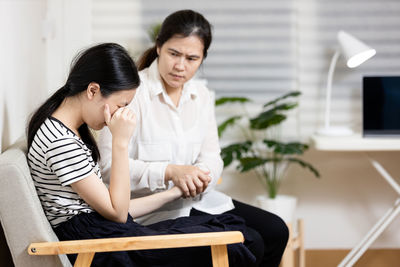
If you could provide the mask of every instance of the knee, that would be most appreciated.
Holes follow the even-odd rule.
[[[277,241],[279,241],[286,246],[289,236],[289,230],[287,224],[278,216],[276,216],[276,221],[274,225],[276,242]]]
[[[245,244],[255,257],[256,258],[256,262],[254,266],[259,266],[264,256],[264,241],[261,235],[255,230],[249,227],[248,227],[246,233],[247,231],[247,236],[249,237],[250,241],[249,243],[249,240],[245,240]]]
[[[289,238],[289,229],[286,223],[280,218],[279,218],[281,221],[280,238],[285,245],[285,247],[287,243]]]
[[[265,238],[265,241],[270,240],[274,243],[279,246],[286,247],[287,241],[288,243],[289,234],[289,230],[286,224],[280,217],[273,214],[272,215],[272,219],[270,216],[269,222],[268,229],[269,227],[268,233],[265,234],[267,235],[262,237]]]

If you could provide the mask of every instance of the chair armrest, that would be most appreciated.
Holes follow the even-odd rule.
[[[46,255],[69,254],[83,253],[121,251],[133,250],[156,249],[167,248],[186,247],[223,245],[237,243],[242,243],[244,240],[243,234],[239,231],[227,231],[225,232],[195,233],[196,234],[180,234],[164,235],[131,237],[115,238],[93,239],[79,240],[69,241],[32,243],[28,248],[28,253],[31,255]]]

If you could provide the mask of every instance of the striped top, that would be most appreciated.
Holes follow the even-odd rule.
[[[41,126],[37,132],[29,149],[27,156],[31,174],[40,200],[46,216],[52,226],[56,228],[59,224],[68,220],[74,216],[83,212],[89,213],[94,211],[79,195],[72,190],[71,184],[87,177],[94,173],[102,180],[98,164],[92,160],[91,151],[82,140],[60,121],[50,116]]]

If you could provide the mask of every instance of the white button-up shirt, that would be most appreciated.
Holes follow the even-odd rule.
[[[157,211],[137,219],[138,223],[147,224],[189,215],[192,207],[211,214],[218,214],[233,209],[234,206],[230,197],[214,189],[223,169],[223,163],[220,156],[217,128],[214,111],[214,101],[212,95],[202,82],[193,79],[185,83],[178,106],[175,106],[165,90],[158,71],[157,60],[155,60],[149,68],[140,71],[141,84],[129,106],[135,111],[137,118],[137,127],[129,145],[129,157],[132,197],[137,198],[170,188],[173,184],[164,181],[165,170],[168,164],[193,165],[210,172],[211,181],[204,193],[193,198],[179,199],[165,205]],[[105,181],[109,181],[111,165],[111,151],[112,137],[109,130],[106,126],[100,133],[98,142],[101,155],[102,176]]]

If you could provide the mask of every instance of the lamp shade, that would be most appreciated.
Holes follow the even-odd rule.
[[[340,54],[343,54],[346,59],[347,66],[350,68],[355,68],[375,55],[376,51],[359,40],[353,36],[344,31],[338,31],[337,38],[341,48],[341,51],[337,50],[334,54],[331,61],[328,73],[327,86],[326,100],[325,113],[325,127],[317,131],[318,134],[328,136],[341,136],[350,135],[354,132],[352,130],[346,127],[331,127],[330,122],[330,112],[331,98],[333,75],[336,64]]]
[[[344,31],[339,31],[337,37],[343,54],[346,59],[347,66],[350,68],[353,68],[358,66],[376,54],[376,51],[364,43],[353,36]]]

